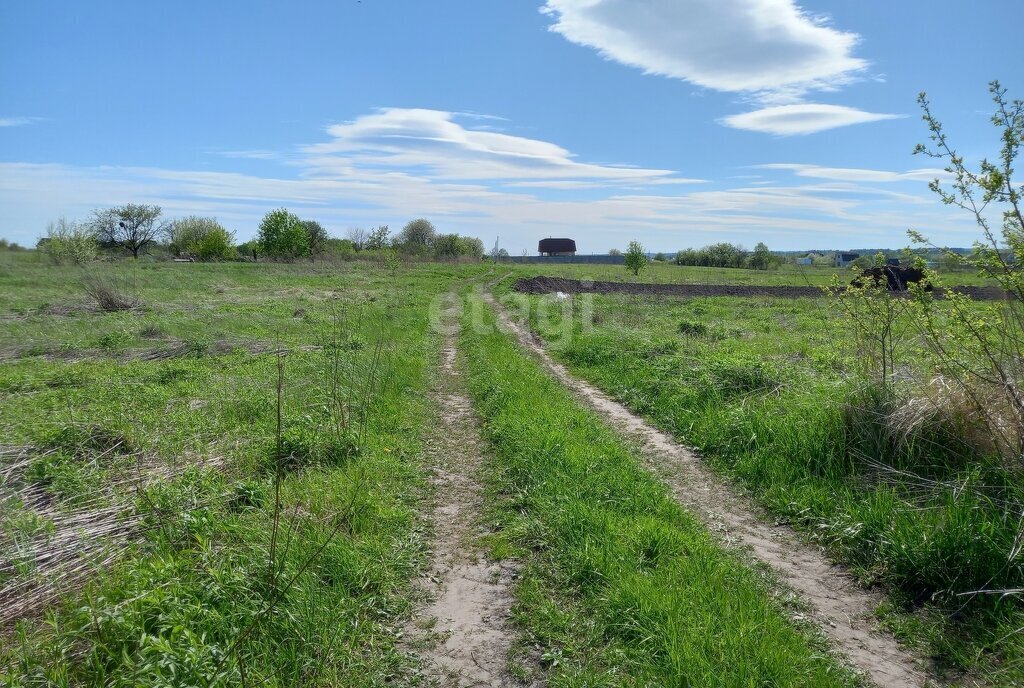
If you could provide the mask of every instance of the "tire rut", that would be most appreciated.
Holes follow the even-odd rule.
[[[876,627],[871,614],[883,597],[860,586],[844,568],[833,564],[817,549],[803,542],[790,527],[772,525],[763,514],[702,462],[694,453],[590,384],[573,376],[566,367],[556,362],[529,330],[514,322],[489,292],[483,298],[495,309],[500,326],[536,357],[554,377],[620,431],[640,440],[646,467],[666,481],[678,502],[700,519],[727,544],[744,546],[759,560],[768,565],[780,581],[796,593],[811,607],[813,619],[839,652],[876,684],[888,688],[914,688],[938,683],[926,670],[921,659],[899,645],[893,637]]]
[[[454,338],[449,335],[444,344],[438,382],[433,394],[438,414],[437,423],[428,436],[428,450],[433,459],[435,496],[433,513],[434,535],[430,574],[419,581],[419,587],[433,600],[416,615],[414,634],[425,648],[420,651],[427,664],[427,674],[441,685],[462,688],[481,686],[522,686],[508,675],[508,655],[514,636],[509,619],[512,597],[510,588],[517,571],[509,562],[488,562],[475,541],[484,531],[481,521],[483,490],[478,477],[486,450],[470,401],[462,390],[455,364],[456,354]]]

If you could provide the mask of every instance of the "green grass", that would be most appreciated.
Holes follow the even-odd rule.
[[[711,465],[744,484],[768,509],[825,546],[834,557],[851,565],[867,584],[882,583],[892,596],[881,613],[898,632],[954,672],[970,670],[998,685],[1023,680],[1024,641],[1016,630],[1024,626],[1024,613],[1015,597],[959,595],[979,589],[1020,588],[1024,582],[1024,563],[1008,556],[1014,551],[1024,494],[1019,477],[997,459],[980,452],[953,427],[925,422],[904,437],[894,434],[884,421],[893,409],[864,379],[864,362],[852,347],[852,331],[826,299],[713,298],[687,299],[594,296],[595,328],[584,332],[578,322],[567,328],[551,307],[548,318],[536,318],[538,297],[532,297],[535,327],[569,368],[700,451]],[[922,376],[928,366],[913,340],[902,345],[903,375]]]
[[[0,366],[0,433],[8,444],[32,446],[33,463],[1,487],[13,491],[31,485],[49,495],[60,514],[117,502],[142,518],[140,534],[113,564],[45,613],[6,631],[0,656],[0,682],[15,685],[228,685],[246,679],[247,685],[418,685],[417,660],[398,647],[395,633],[409,613],[413,593],[410,581],[425,563],[424,525],[418,513],[427,488],[419,440],[430,414],[424,394],[439,342],[428,326],[430,298],[479,268],[420,265],[394,272],[369,265],[194,265],[118,263],[90,270],[128,275],[145,304],[135,312],[98,313],[76,307],[85,301],[75,272],[25,260],[5,263],[0,273],[0,347],[18,354]],[[352,429],[366,416],[366,431],[333,432],[329,380],[334,365],[356,399],[373,396],[367,407],[354,405]],[[15,500],[0,513],[0,543],[44,537],[48,526]],[[283,367],[283,460],[279,511],[274,510],[278,357],[251,344],[289,348]],[[168,472],[139,493],[107,488],[141,463]],[[40,575],[30,553],[1,584]],[[378,340],[385,344],[374,394],[364,395]],[[125,356],[182,343],[173,359],[155,360]],[[269,567],[274,514],[279,512],[274,573]],[[215,457],[218,466],[198,465]]]
[[[542,371],[505,335],[467,327],[460,339],[472,393],[496,455],[485,469],[495,502],[492,519],[499,532],[494,546],[498,552],[518,552],[526,566],[517,588],[516,618],[540,649],[552,686],[617,686],[756,685],[831,686],[852,684],[855,680],[822,651],[821,641],[792,625],[780,600],[773,598],[765,578],[722,549],[695,520],[673,501],[666,488],[641,467],[633,450]]]

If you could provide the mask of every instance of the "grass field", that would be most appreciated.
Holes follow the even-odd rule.
[[[413,581],[425,573],[431,549],[432,470],[424,444],[436,413],[429,390],[439,371],[438,295],[501,278],[496,293],[507,296],[514,277],[545,273],[577,278],[622,279],[622,266],[503,266],[434,264],[178,264],[122,261],[72,269],[46,265],[30,254],[0,254],[0,607],[4,620],[0,675],[10,685],[433,685],[419,644],[402,639],[422,597]],[[897,440],[882,427],[851,332],[824,294],[820,299],[592,297],[594,328],[582,328],[579,296],[562,321],[563,303],[531,296],[531,324],[560,361],[685,442],[774,513],[889,594],[879,618],[955,678],[1003,686],[1024,680],[1024,613],[1014,597],[959,594],[981,588],[1024,587],[1024,569],[1014,556],[1022,495],[1018,475],[950,435],[919,428]],[[791,595],[779,589],[770,574],[719,543],[639,461],[636,448],[577,401],[493,325],[488,307],[466,307],[457,360],[492,453],[482,461],[484,539],[493,558],[518,562],[510,676],[538,676],[553,686],[742,685],[860,685]],[[832,275],[658,266],[643,280],[748,284],[825,283]],[[105,312],[87,292],[86,284],[103,286],[136,303]],[[901,373],[913,381],[925,371],[911,338]]]
[[[1024,582],[1024,567],[1016,556],[1023,492],[1019,476],[996,457],[985,454],[950,428],[922,422],[905,429],[891,428],[892,413],[865,378],[864,359],[853,345],[854,329],[830,299],[710,298],[681,299],[611,295],[590,295],[594,327],[582,327],[579,302],[570,313],[546,297],[532,297],[532,325],[569,368],[687,443],[700,448],[707,461],[749,489],[772,512],[823,545],[836,558],[851,565],[866,584],[880,584],[891,593],[891,602],[878,611],[896,631],[955,673],[967,669],[1001,684],[1023,681],[1024,642],[1016,631],[1024,625],[1024,612],[1014,596],[963,594],[985,589],[1018,589]],[[927,357],[911,331],[900,346],[908,415],[927,387]],[[559,266],[558,274],[578,278],[598,278],[590,266]],[[516,274],[536,274],[532,266]]]
[[[94,312],[81,291],[78,273],[26,262],[0,270],[3,320],[0,344],[9,357],[0,367],[0,430],[7,447],[28,447],[29,461],[4,475],[1,519],[5,558],[10,557],[0,582],[17,600],[46,595],[55,584],[47,548],[66,537],[70,548],[110,541],[83,556],[104,560],[112,550],[119,555],[62,604],[47,604],[46,623],[27,622],[6,631],[3,660],[6,683],[69,685],[207,685],[245,680],[253,684],[379,685],[396,677],[416,677],[411,658],[396,649],[395,626],[410,607],[410,579],[420,566],[425,544],[418,506],[424,487],[419,440],[425,416],[423,393],[437,345],[427,319],[429,298],[467,270],[427,265],[403,270],[400,277],[378,267],[238,265],[111,265],[97,271],[128,283],[143,301],[138,309],[114,313]],[[74,514],[88,529],[78,542],[63,524]]]

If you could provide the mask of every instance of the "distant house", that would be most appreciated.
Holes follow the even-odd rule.
[[[848,267],[861,256],[856,253],[837,252],[835,256],[835,267],[843,268]]]
[[[802,266],[810,266],[814,264],[814,259],[810,256],[805,256],[803,257],[798,257],[796,260],[796,264]]]
[[[538,248],[539,254],[543,256],[574,256],[576,253],[576,245],[574,239],[562,238],[547,238],[539,241]]]

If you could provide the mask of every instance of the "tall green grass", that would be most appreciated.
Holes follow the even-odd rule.
[[[465,331],[461,336],[471,391],[496,454],[485,470],[497,503],[493,518],[500,529],[499,545],[520,552],[527,564],[517,589],[517,619],[540,646],[554,686],[730,686],[753,685],[831,686],[853,684],[854,680],[822,651],[821,644],[793,625],[763,579],[735,556],[722,550],[699,524],[672,500],[665,487],[641,468],[633,450],[530,361],[506,334]]]
[[[1024,588],[1024,561],[1017,555],[1024,492],[1020,479],[997,458],[978,451],[955,424],[937,417],[908,428],[894,427],[893,414],[901,401],[884,395],[860,377],[861,364],[843,344],[845,328],[825,310],[825,301],[770,302],[748,299],[633,302],[630,314],[621,313],[622,300],[598,297],[595,310],[604,321],[589,332],[577,328],[567,340],[558,324],[545,331],[556,355],[574,371],[685,442],[700,449],[706,461],[742,482],[772,511],[826,546],[834,557],[851,565],[867,584],[884,583],[895,608],[912,614],[888,618],[899,631],[924,643],[942,664],[985,671],[992,677],[1021,679],[1019,665],[1001,659],[1024,657],[1024,645],[1015,631],[1024,623],[1024,615],[1016,597],[975,591]]]
[[[68,303],[80,297],[73,282],[62,285],[53,268],[25,264],[14,274],[0,274],[5,306],[25,309],[7,343],[33,340],[75,351],[109,332],[125,332],[126,347],[159,346],[161,336],[211,343],[226,334],[237,341],[270,341],[290,349],[283,366],[282,412],[284,460],[277,456],[277,356],[196,345],[172,360],[136,360],[126,364],[100,354],[72,364],[26,352],[0,370],[0,435],[51,453],[27,475],[69,510],[92,498],[97,486],[135,465],[96,455],[79,435],[128,438],[132,450],[156,465],[185,465],[195,456],[222,456],[221,468],[190,468],[126,496],[143,517],[141,537],[111,565],[38,619],[27,619],[5,632],[0,653],[0,682],[6,685],[107,686],[226,685],[410,686],[420,681],[416,660],[397,644],[413,595],[410,581],[425,561],[424,527],[418,513],[427,488],[419,441],[428,413],[425,390],[438,342],[427,321],[430,297],[473,269],[426,265],[394,273],[367,266],[204,266],[184,282],[173,265],[139,268],[139,283],[146,310],[134,313],[56,315],[38,310],[45,303]],[[388,351],[359,441],[340,453],[330,447],[330,351],[340,345],[329,338],[331,303],[346,303],[353,314],[343,343],[347,365],[364,369],[381,337]],[[275,466],[281,466],[280,509],[275,509]]]

